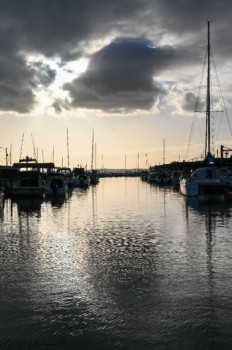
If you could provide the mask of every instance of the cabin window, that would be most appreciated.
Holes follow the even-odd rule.
[[[21,186],[27,187],[34,186],[38,186],[38,180],[35,178],[24,178],[26,179],[21,179]]]

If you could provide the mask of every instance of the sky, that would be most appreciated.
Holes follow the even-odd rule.
[[[55,165],[74,167],[81,164],[89,169],[91,165],[93,142],[96,158],[93,165],[99,168],[146,168],[153,165],[192,159],[204,155],[205,97],[205,86],[206,82],[204,61],[207,44],[207,20],[210,19],[212,58],[212,65],[216,64],[217,72],[214,77],[212,72],[212,110],[218,111],[212,114],[212,150],[216,155],[221,145],[232,147],[231,137],[232,67],[231,15],[232,11],[232,2],[228,0],[97,0],[1,0],[0,7],[0,164],[5,164],[6,148],[8,153],[8,165],[26,156],[35,157],[41,162],[55,161]],[[222,90],[223,104],[221,107],[218,95]],[[213,91],[214,80],[216,85],[220,82],[217,92]]]

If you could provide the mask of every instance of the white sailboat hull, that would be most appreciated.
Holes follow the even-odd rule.
[[[191,179],[182,179],[180,182],[180,190],[181,194],[185,195],[186,196],[197,196],[199,193],[199,187],[197,183]]]

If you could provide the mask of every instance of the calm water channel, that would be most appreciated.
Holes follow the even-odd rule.
[[[99,184],[85,189],[75,188],[65,201],[37,200],[5,200],[4,208],[0,213],[0,350],[5,349],[92,349],[154,350],[162,349],[232,349],[232,201],[219,198],[200,201],[193,199],[187,201],[172,187],[159,187],[143,182],[138,178],[101,178]]]

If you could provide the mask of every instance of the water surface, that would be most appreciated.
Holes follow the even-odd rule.
[[[101,178],[99,184],[85,189],[75,188],[65,200],[53,200],[7,199],[0,214],[0,349],[110,349],[140,350],[173,349],[230,349],[232,342],[232,234],[231,229],[232,201],[221,197],[197,199],[185,199],[176,188],[151,185],[136,178]]]

